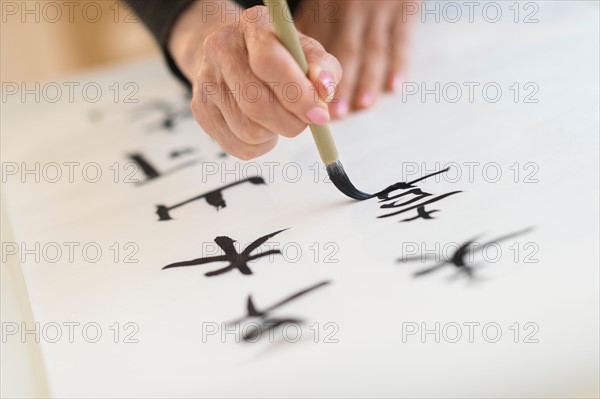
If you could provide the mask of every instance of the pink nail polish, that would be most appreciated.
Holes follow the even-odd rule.
[[[368,107],[372,105],[374,101],[374,99],[370,91],[365,91],[360,95],[359,99],[359,103],[361,107]]]
[[[404,82],[404,76],[401,74],[396,74],[393,79],[392,84],[392,89],[394,92],[398,92],[401,91],[402,87],[402,85]]]
[[[338,117],[343,117],[347,115],[349,111],[349,107],[348,102],[342,99],[338,99],[340,100],[337,100],[337,104],[335,106],[335,112]]]
[[[313,108],[307,112],[306,116],[309,121],[314,124],[319,125],[325,125],[330,119],[329,113],[325,110],[319,107],[315,107]]]
[[[328,97],[332,96],[335,92],[335,82],[333,76],[329,71],[324,70],[320,72],[319,76],[319,80],[322,85],[325,89],[327,91]]]

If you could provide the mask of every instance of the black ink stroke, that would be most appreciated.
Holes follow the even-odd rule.
[[[282,306],[308,293],[331,283],[332,282],[326,280],[295,293],[269,307],[266,308],[260,312],[255,306],[251,295],[248,296],[246,308],[247,308],[247,315],[237,320],[228,323],[229,326],[235,325],[251,319],[259,319],[262,325],[254,327],[244,334],[243,339],[245,342],[252,341],[261,336],[264,328],[268,332],[288,323],[302,324],[304,320],[298,318],[284,317],[272,317],[271,313]]]
[[[183,155],[191,154],[195,152],[195,149],[190,147],[186,147],[178,150],[174,150],[169,154],[170,158],[178,158],[182,156]]]
[[[424,215],[423,219],[432,219],[431,214],[440,210],[431,211],[429,212],[425,211],[424,206],[431,204],[453,195],[460,193],[462,191],[454,191],[433,198],[416,205],[403,209],[399,211],[379,216],[377,218],[385,218],[398,215],[409,211],[415,209],[417,209],[419,216],[415,217],[416,218],[405,219],[402,221],[411,221],[421,217]]]
[[[419,277],[427,275],[440,269],[446,266],[454,266],[457,272],[471,278],[475,278],[474,273],[475,269],[473,264],[468,264],[467,255],[480,251],[487,246],[491,244],[496,244],[531,232],[534,228],[530,227],[525,229],[508,234],[483,243],[474,249],[472,247],[482,235],[476,236],[468,240],[462,244],[456,249],[451,257],[419,271],[413,273],[413,277]],[[427,260],[429,253],[423,255],[417,255],[398,259],[398,262],[403,263],[411,261],[423,260]],[[441,256],[438,254],[436,257]]]
[[[262,177],[252,177],[232,183],[220,188],[192,198],[171,206],[157,205],[156,212],[159,217],[159,221],[165,221],[172,220],[170,212],[174,210],[190,203],[204,198],[208,204],[216,208],[217,211],[222,208],[226,208],[226,203],[223,197],[223,191],[247,182],[256,185],[267,185]]]
[[[174,167],[164,171],[160,172],[143,154],[139,153],[129,154],[128,158],[136,164],[144,175],[145,179],[137,182],[137,186],[143,185],[149,182],[165,176],[176,172],[180,170],[197,164],[200,162],[200,159],[193,159],[182,163]]]
[[[251,275],[253,274],[248,265],[250,261],[264,257],[277,254],[281,254],[281,250],[271,250],[252,255],[252,253],[271,238],[288,229],[283,229],[259,238],[250,244],[239,254],[234,246],[234,240],[226,236],[219,236],[214,239],[215,243],[224,251],[225,255],[213,256],[204,258],[200,258],[188,261],[173,263],[162,268],[163,270],[172,268],[194,266],[215,262],[229,262],[228,266],[217,270],[205,273],[205,276],[210,277],[220,275],[237,268],[243,275]]]
[[[397,211],[378,216],[377,218],[386,218],[399,215],[411,211],[416,210],[416,216],[407,218],[399,222],[410,222],[419,219],[429,220],[434,219],[433,214],[441,211],[437,209],[427,211],[426,206],[437,202],[445,198],[461,193],[463,191],[454,191],[431,198],[432,194],[423,191],[414,184],[424,180],[447,172],[451,168],[446,168],[442,170],[419,178],[409,182],[402,182],[396,183],[379,192],[372,197],[378,197],[380,205],[380,209],[403,208]],[[405,190],[398,194],[390,195],[399,190]],[[412,199],[407,196],[414,196]]]
[[[402,182],[396,183],[390,186],[374,195],[374,197],[378,197],[382,202],[388,200],[396,198],[394,197],[389,197],[390,193],[397,190],[405,190],[413,188],[416,188],[415,183],[421,182],[431,177],[433,177],[447,172],[451,169],[449,167],[440,171],[427,175],[421,177],[412,181],[408,182]]]

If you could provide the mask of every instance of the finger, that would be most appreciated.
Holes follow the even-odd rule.
[[[235,98],[231,90],[222,90],[223,95],[223,99],[219,102],[218,106],[221,113],[230,130],[242,141],[247,144],[257,145],[266,143],[274,139],[277,134],[249,118],[240,107],[240,103],[246,103],[248,100],[240,100]]]
[[[325,102],[329,102],[332,100],[342,76],[342,70],[341,65],[337,59],[333,55],[328,53],[322,45],[317,41],[300,33],[300,38],[303,50],[306,56],[307,62],[309,66],[309,78],[316,87],[318,96]]]
[[[216,141],[224,151],[234,156],[243,160],[247,160],[255,158],[264,154],[274,148],[279,137],[276,134],[271,140],[258,144],[252,144],[246,143],[239,138],[232,132],[224,118],[218,105],[213,100],[218,99],[219,95],[218,90],[213,90],[214,86],[204,85],[207,81],[201,79],[209,75],[204,67],[194,85],[194,93],[191,104],[192,112],[196,121],[208,135]]]
[[[391,31],[389,17],[388,13],[378,12],[374,12],[372,16],[371,22],[367,30],[366,42],[363,61],[359,79],[358,87],[354,103],[355,107],[361,109],[367,108],[373,106],[376,102],[384,88],[389,66]]]
[[[269,87],[264,85],[248,68],[238,73],[225,75],[219,107],[228,124],[236,135],[242,140],[251,144],[259,144],[272,139],[272,134],[279,134],[291,138],[296,137],[306,129],[307,123],[300,119],[284,107]]]
[[[277,134],[269,141],[259,144],[249,144],[242,141],[232,132],[216,104],[205,104],[199,108],[192,103],[192,111],[196,120],[206,133],[227,153],[242,160],[248,160],[253,159],[265,154],[273,149],[276,145],[278,140]]]
[[[275,34],[274,29],[266,15],[257,20],[256,13],[269,13],[260,10],[266,7],[254,7],[245,11],[248,19],[256,22],[241,24],[243,31],[248,54],[250,69],[263,82],[268,83],[282,106],[301,120],[307,123],[312,123],[322,125],[328,122],[330,118],[326,104],[316,95],[314,86],[305,75],[288,50],[280,43]]]
[[[400,15],[397,22],[392,28],[392,45],[390,49],[391,53],[391,60],[387,80],[387,89],[396,92],[400,91],[402,84],[405,80],[406,72],[406,65],[409,43],[409,37],[412,25],[415,19],[410,15],[405,16],[402,11],[405,8],[401,7],[399,11]]]
[[[331,53],[338,59],[343,69],[343,75],[340,81],[337,92],[334,96],[334,99],[330,105],[330,110],[334,118],[341,118],[345,116],[349,113],[352,100],[355,92],[357,79],[361,65],[361,52],[363,48],[363,44],[364,18],[359,18],[354,21],[348,21],[348,18],[343,18],[335,41],[332,45]]]

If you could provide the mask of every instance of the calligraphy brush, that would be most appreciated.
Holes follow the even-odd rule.
[[[339,159],[338,152],[334,142],[328,125],[319,125],[311,124],[310,128],[321,158],[325,165],[330,179],[339,190],[344,194],[356,200],[365,200],[374,197],[357,189],[352,183],[346,173]],[[288,4],[286,0],[264,0],[265,5],[269,8],[269,12],[273,21],[277,37],[292,55],[305,74],[308,74],[309,69],[307,61],[304,53],[294,24]]]

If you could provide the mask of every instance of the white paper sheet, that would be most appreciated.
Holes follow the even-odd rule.
[[[410,181],[449,167],[448,173],[420,182],[416,186],[433,196],[461,191],[426,207],[434,220],[400,221],[417,216],[416,209],[387,219],[377,217],[404,208],[381,209],[377,198],[359,203],[346,199],[328,182],[309,133],[293,140],[282,139],[275,151],[256,161],[244,162],[221,157],[221,151],[188,116],[176,120],[172,130],[161,129],[161,112],[147,106],[158,100],[185,111],[184,91],[168,76],[160,59],[117,67],[64,80],[96,83],[105,90],[100,102],[72,101],[65,96],[55,104],[14,99],[2,104],[2,182],[18,245],[40,246],[38,262],[32,254],[21,259],[35,318],[39,323],[43,356],[52,394],[57,397],[99,396],[465,396],[593,395],[598,393],[598,5],[590,2],[539,2],[538,24],[513,23],[508,3],[501,3],[507,16],[496,22],[425,23],[416,27],[410,73],[404,95],[386,96],[377,108],[331,125],[347,172],[361,190],[375,192],[400,181]],[[239,342],[239,333],[223,334],[221,323],[245,317],[249,294],[259,312],[289,296],[323,281],[331,282],[284,305],[268,316],[303,319],[302,339],[294,344],[283,339],[282,329],[274,330],[275,344],[266,336],[256,343]],[[239,251],[259,237],[287,228],[261,249],[280,249],[283,253],[249,262],[252,276],[235,270],[210,278],[205,273],[225,267],[225,262],[162,270],[167,264],[222,254],[213,240],[226,235],[240,243]],[[437,263],[432,259],[400,263],[398,258],[425,252],[450,256],[457,247],[472,238],[478,246],[510,233],[532,228],[528,233],[486,247],[486,254],[476,251],[473,279],[451,264],[417,278],[413,274]],[[171,211],[172,220],[158,221],[156,205],[168,207],[256,174],[257,168],[267,184],[244,183],[222,192],[227,207],[217,210],[201,198]],[[161,172],[193,160],[197,163],[140,185],[126,182],[132,154],[143,154]],[[428,88],[457,82],[463,89],[463,98],[455,103],[405,94],[424,82]],[[139,104],[114,103],[109,86],[134,82]],[[491,82],[503,90],[500,101],[487,103],[480,88]],[[22,167],[40,163],[40,183],[33,174],[22,175]],[[477,82],[474,102],[469,101],[465,82]],[[70,183],[65,162],[78,162]],[[103,336],[95,343],[88,342],[99,325]],[[171,151],[192,148],[193,152],[170,158]],[[56,183],[53,163],[60,164],[63,175]],[[89,183],[98,164],[102,173],[97,183]],[[519,102],[515,103],[513,84],[520,83]],[[70,343],[68,322],[78,323]],[[54,344],[56,322],[63,336]],[[63,255],[54,263],[56,242]],[[67,244],[74,247],[74,260],[69,257]],[[103,252],[94,264],[95,247]],[[294,340],[294,329],[288,329],[288,341]],[[84,338],[82,327],[93,322]],[[220,331],[206,335],[215,324]]]

